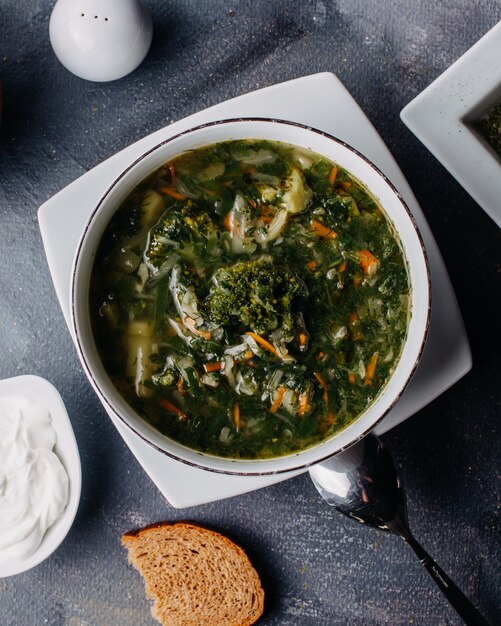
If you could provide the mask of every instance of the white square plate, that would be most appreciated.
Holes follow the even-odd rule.
[[[472,123],[501,100],[501,21],[401,111],[401,118],[408,127],[449,171],[494,221],[501,227],[501,159],[473,127]]]
[[[374,162],[401,193],[413,215],[423,237],[429,261],[432,287],[432,311],[427,345],[413,379],[397,403],[375,430],[375,434],[382,434],[411,416],[443,392],[471,369],[471,355],[461,316],[453,290],[438,248],[423,214],[407,182],[388,149],[370,122],[337,77],[327,72],[301,78],[247,94],[212,107],[161,129],[119,152],[87,173],[47,201],[39,210],[39,222],[49,266],[62,310],[71,333],[70,302],[70,284],[72,264],[77,246],[87,221],[100,198],[117,176],[140,155],[174,134],[206,122],[235,117],[270,117],[298,122],[328,132],[353,146]],[[191,467],[163,455],[137,436],[110,412],[110,417],[127,444],[158,488],[173,506],[181,508],[209,502],[236,495],[266,486],[296,475],[300,472],[260,477],[244,477],[216,474]]]

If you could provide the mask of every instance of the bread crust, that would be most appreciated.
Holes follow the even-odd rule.
[[[244,550],[224,535],[201,525],[188,522],[161,522],[152,524],[140,529],[129,531],[122,536],[122,545],[128,549],[129,562],[143,575],[147,595],[154,603],[151,609],[153,617],[165,626],[234,626],[250,626],[258,620],[264,609],[264,594],[259,577]],[[173,554],[168,553],[175,546]],[[207,606],[207,614],[202,613]]]

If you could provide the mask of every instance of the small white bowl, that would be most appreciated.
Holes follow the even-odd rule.
[[[191,465],[216,472],[239,475],[261,475],[292,471],[309,466],[345,449],[367,434],[390,410],[403,392],[416,368],[425,343],[429,323],[430,301],[430,278],[424,245],[410,211],[397,191],[375,165],[353,148],[340,140],[325,133],[296,123],[278,120],[245,118],[212,122],[173,136],[141,156],[114,181],[90,217],[77,250],[72,275],[70,306],[77,349],[88,378],[100,398],[128,427],[158,450],[171,457]],[[379,201],[400,237],[408,264],[411,287],[411,316],[406,340],[398,363],[393,374],[374,402],[357,419],[331,437],[307,449],[285,456],[268,459],[244,460],[217,457],[191,449],[163,435],[133,410],[112,383],[100,359],[93,337],[89,312],[89,287],[92,267],[100,239],[111,217],[128,194],[145,178],[167,162],[185,151],[218,142],[237,139],[264,139],[283,142],[307,148],[339,164],[364,184]]]
[[[416,136],[449,171],[472,197],[495,222],[501,229],[501,158],[475,128],[474,123],[501,101],[501,21],[404,108],[400,114],[402,120]]]
[[[24,572],[36,566],[50,556],[60,545],[69,531],[76,515],[80,499],[81,489],[81,467],[79,453],[73,430],[64,404],[59,393],[53,385],[41,377],[30,375],[26,375],[0,381],[0,397],[23,395],[44,406],[50,412],[52,424],[57,436],[57,440],[54,450],[62,463],[68,475],[69,481],[69,496],[67,504],[62,514],[46,532],[40,544],[34,552],[26,558],[2,564],[0,562],[0,578],[11,576]]]

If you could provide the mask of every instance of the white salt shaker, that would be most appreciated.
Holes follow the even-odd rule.
[[[140,0],[58,0],[51,15],[49,30],[51,43],[57,57],[66,68],[79,77],[93,81],[111,81],[122,77],[133,71],[144,59],[150,47],[152,36],[152,26],[151,17]]]

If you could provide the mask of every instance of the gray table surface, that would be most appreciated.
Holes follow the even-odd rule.
[[[48,39],[48,21],[53,2],[38,0],[0,0],[0,78],[3,82],[4,109],[0,138],[0,376],[4,378],[30,372],[47,378],[58,387],[68,408],[81,452],[83,476],[81,505],[74,526],[56,554],[30,572],[0,581],[0,625],[5,626],[123,626],[153,625],[139,574],[129,567],[119,540],[123,532],[158,520],[196,520],[228,534],[246,548],[262,578],[267,595],[263,626],[410,625],[432,626],[461,623],[402,541],[346,521],[323,503],[305,476],[244,496],[188,510],[176,511],[163,499],[116,432],[83,375],[59,309],[44,255],[36,217],[38,206],[77,177],[123,147],[171,121],[256,88],[319,71],[334,71],[362,106],[394,154],[417,195],[441,249],[459,299],[473,351],[474,370],[433,403],[383,438],[399,464],[407,489],[411,524],[415,534],[493,623],[501,623],[501,586],[499,446],[500,388],[500,240],[498,228],[400,122],[398,111],[501,18],[499,0],[422,0],[418,2],[374,0],[300,1],[147,0],[156,27],[151,51],[140,69],[120,81],[100,84],[83,81],[68,73],[55,58]]]

